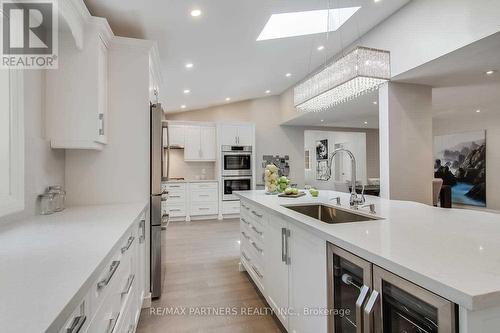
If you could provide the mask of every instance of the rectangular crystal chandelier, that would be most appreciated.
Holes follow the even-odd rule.
[[[381,50],[363,47],[357,47],[351,52],[339,59],[327,65],[321,70],[308,78],[299,84],[294,89],[294,104],[298,111],[305,112],[318,112],[325,111],[341,103],[348,101],[378,88],[380,84],[384,83],[390,79],[390,52]]]

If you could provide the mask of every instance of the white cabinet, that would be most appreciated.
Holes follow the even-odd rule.
[[[182,125],[170,125],[169,123],[168,127],[168,143],[167,140],[167,136],[165,133],[164,136],[164,145],[166,148],[169,144],[170,147],[184,147],[185,145],[185,137],[186,127]],[[164,131],[167,132],[166,128]]]
[[[288,258],[286,255],[286,245],[285,243],[288,223],[280,219],[271,217],[268,223],[264,248],[266,254],[265,259],[265,270],[266,274],[265,287],[267,299],[284,327],[288,329],[288,315],[283,311],[279,309],[286,309],[289,304],[289,297],[288,293],[289,287],[288,283],[289,267],[287,262]]]
[[[264,287],[261,291],[283,325],[290,332],[300,333],[317,332],[327,332],[327,316],[321,315],[308,315],[308,311],[314,309],[326,309],[327,305],[326,242],[292,223],[277,217],[263,209],[257,208],[250,202],[242,199],[241,203],[240,242],[242,244],[241,261],[256,284],[259,285],[261,280],[249,271],[253,268],[246,267],[255,259],[247,248],[249,243],[253,242],[259,246],[259,241],[263,242],[264,279]]]
[[[221,124],[219,128],[220,137],[220,145],[228,145],[253,146],[254,136],[254,125],[250,124]]]
[[[108,102],[108,42],[112,33],[104,19],[92,18],[85,33],[85,41],[83,50],[77,49],[70,34],[62,34],[60,39],[59,58],[59,69],[46,72],[46,94],[45,98],[46,122],[46,134],[51,143],[52,148],[81,149],[92,149],[101,150],[107,142]]]
[[[191,162],[198,161],[215,161],[216,157],[216,131],[214,126],[185,126],[185,138],[184,159]]]

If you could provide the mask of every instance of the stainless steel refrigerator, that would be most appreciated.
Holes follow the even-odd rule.
[[[152,298],[159,298],[162,292],[161,285],[163,279],[162,258],[162,239],[161,232],[163,219],[161,203],[165,198],[167,193],[162,190],[163,149],[163,131],[162,124],[163,112],[161,104],[152,104],[150,108],[151,114],[150,120],[151,124],[150,131],[151,135],[150,148],[150,192],[151,242],[150,256],[151,260],[150,264],[151,290]]]

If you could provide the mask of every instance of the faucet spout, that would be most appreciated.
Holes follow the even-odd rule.
[[[343,148],[338,148],[331,154],[328,167],[329,173],[329,177],[331,178],[333,162],[333,158],[340,152],[346,153],[349,157],[351,161],[351,186],[350,207],[356,207],[361,204],[365,204],[364,195],[360,196],[357,195],[356,188],[356,160],[354,154],[350,150]]]

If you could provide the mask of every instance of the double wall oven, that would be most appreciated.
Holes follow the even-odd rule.
[[[329,333],[401,333],[456,333],[456,320],[455,305],[449,301],[402,278],[329,243],[328,248],[328,308],[335,313],[329,315],[328,329]]]
[[[252,146],[222,146],[222,150],[221,154],[222,158],[222,201],[233,201],[240,200],[232,193],[235,191],[243,191],[252,189]]]

